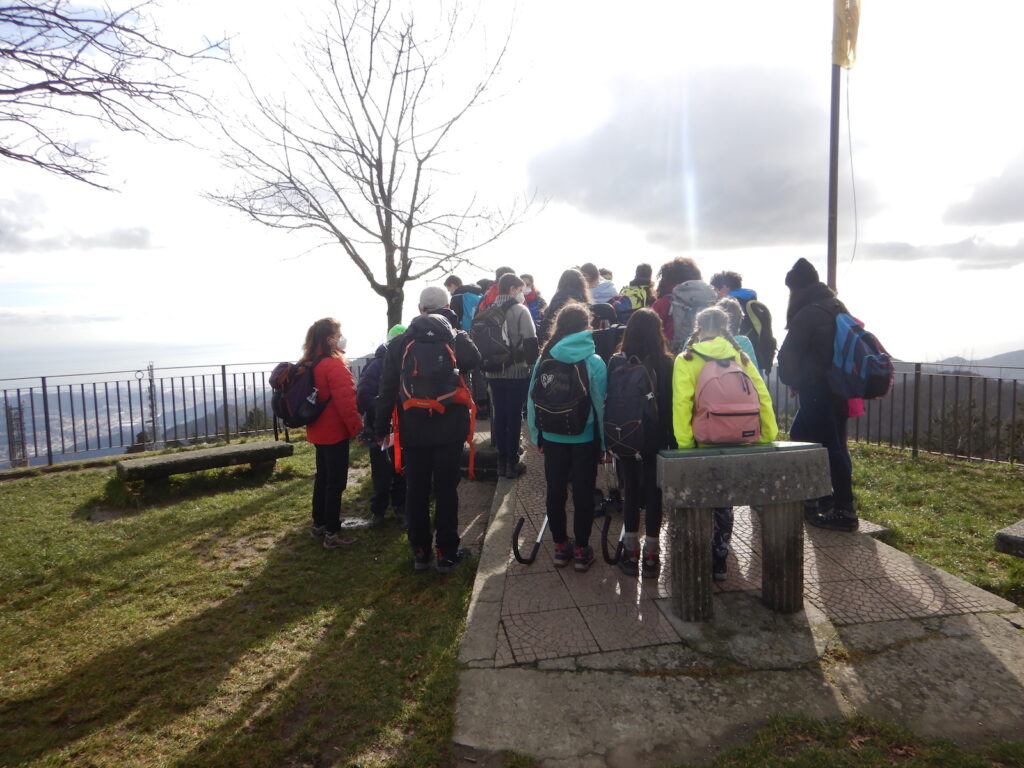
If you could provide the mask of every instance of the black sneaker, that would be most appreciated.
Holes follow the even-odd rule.
[[[651,551],[644,549],[641,565],[641,574],[643,578],[657,578],[660,570],[660,559],[658,551]]]
[[[636,577],[639,573],[640,559],[640,551],[638,547],[637,549],[623,549],[618,562],[620,568],[625,575]]]
[[[859,520],[854,510],[835,507],[819,512],[815,515],[807,518],[809,524],[820,528],[845,532],[856,532],[859,526]]]
[[[498,459],[496,467],[497,477],[508,477],[508,462],[502,459]]]
[[[555,542],[554,549],[553,563],[555,567],[563,567],[571,563],[573,559],[573,541],[570,539],[562,543]]]
[[[459,563],[469,558],[472,553],[468,548],[461,548],[453,556],[449,557],[444,555],[437,549],[437,556],[436,569],[438,573],[447,574]]]
[[[433,552],[429,549],[419,548],[414,552],[413,561],[413,566],[415,571],[423,571],[429,569],[433,556]]]
[[[714,581],[725,581],[727,577],[727,556],[713,553],[712,560],[712,573]]]
[[[314,524],[312,524],[309,530],[311,537],[315,538],[319,538],[324,536],[326,532],[326,527]]]
[[[592,547],[588,546],[575,546],[573,550],[574,569],[578,572],[586,572],[594,561],[594,555]]]

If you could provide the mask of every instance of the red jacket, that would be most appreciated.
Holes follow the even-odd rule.
[[[671,301],[671,292],[655,300],[651,307],[659,316],[662,320],[664,336],[671,346],[674,335],[674,326],[670,315]]]
[[[356,402],[356,390],[354,380],[350,370],[342,358],[328,357],[319,363],[314,370],[314,383],[318,390],[318,400],[322,402],[330,396],[331,401],[319,418],[307,427],[307,440],[312,443],[322,445],[334,444],[356,436],[362,428],[362,421],[358,413]]]
[[[493,304],[498,294],[498,284],[496,283],[490,286],[484,294],[479,303],[477,308],[477,312],[480,312],[490,305]]]

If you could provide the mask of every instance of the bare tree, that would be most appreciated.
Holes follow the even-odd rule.
[[[157,28],[146,15],[148,0],[118,12],[62,0],[17,1],[0,5],[0,157],[21,162],[105,189],[102,164],[84,148],[65,136],[68,123],[80,118],[124,131],[174,138],[153,122],[152,115],[162,112],[196,114],[202,99],[189,87],[184,70],[197,59],[218,58],[225,50],[222,42],[208,43],[195,52],[182,52],[157,41]]]
[[[507,211],[489,210],[472,198],[455,204],[441,201],[443,191],[435,183],[444,170],[438,167],[442,146],[462,118],[482,101],[506,53],[508,38],[457,102],[451,98],[459,78],[450,59],[462,39],[463,27],[457,8],[447,17],[442,34],[425,37],[412,14],[395,11],[388,0],[333,0],[326,25],[313,29],[304,47],[303,84],[290,89],[288,99],[260,96],[250,84],[252,111],[239,128],[224,128],[232,146],[226,155],[228,165],[242,174],[243,180],[233,192],[210,196],[267,226],[287,230],[314,229],[325,235],[325,243],[340,245],[373,290],[387,302],[387,326],[401,322],[405,284],[468,261],[470,253],[500,236],[515,224],[529,203],[518,201]]]

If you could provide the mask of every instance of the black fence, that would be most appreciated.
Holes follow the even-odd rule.
[[[213,366],[166,368],[2,380],[2,432],[8,438],[0,450],[0,466],[19,467],[47,464],[200,443],[229,441],[247,436],[278,435],[270,406],[271,393],[267,382],[274,363],[251,363]],[[849,422],[851,440],[924,452],[998,462],[1024,461],[1024,368],[942,370],[937,364],[899,363],[893,389],[885,399],[865,402],[866,414]],[[788,430],[798,405],[773,374],[767,380],[781,429]],[[368,357],[348,361],[357,378]]]
[[[267,380],[276,362],[194,367],[156,368],[43,377],[1,380],[3,407],[1,433],[8,439],[0,449],[0,466],[24,467],[203,443],[222,442],[249,436],[279,435],[271,409],[271,391]],[[358,376],[365,359],[350,360],[354,375]]]

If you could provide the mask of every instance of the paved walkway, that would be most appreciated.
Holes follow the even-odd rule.
[[[460,655],[463,666],[455,739],[458,744],[486,751],[512,750],[533,756],[545,766],[663,765],[711,758],[721,749],[746,738],[774,712],[827,717],[861,712],[903,722],[922,734],[951,737],[966,743],[1021,737],[1024,707],[1024,614],[1010,603],[864,535],[807,529],[805,540],[805,610],[787,617],[761,607],[758,517],[747,508],[738,508],[728,580],[716,585],[715,620],[707,624],[678,622],[669,605],[667,562],[658,580],[628,577],[599,558],[587,573],[553,567],[549,532],[533,565],[521,565],[511,556],[510,541],[516,518],[526,518],[520,541],[527,552],[544,517],[544,488],[541,459],[532,449],[527,453],[528,473],[517,481],[499,480],[495,493]],[[610,535],[617,537],[622,519],[615,518]],[[598,525],[591,543],[599,553]]]

